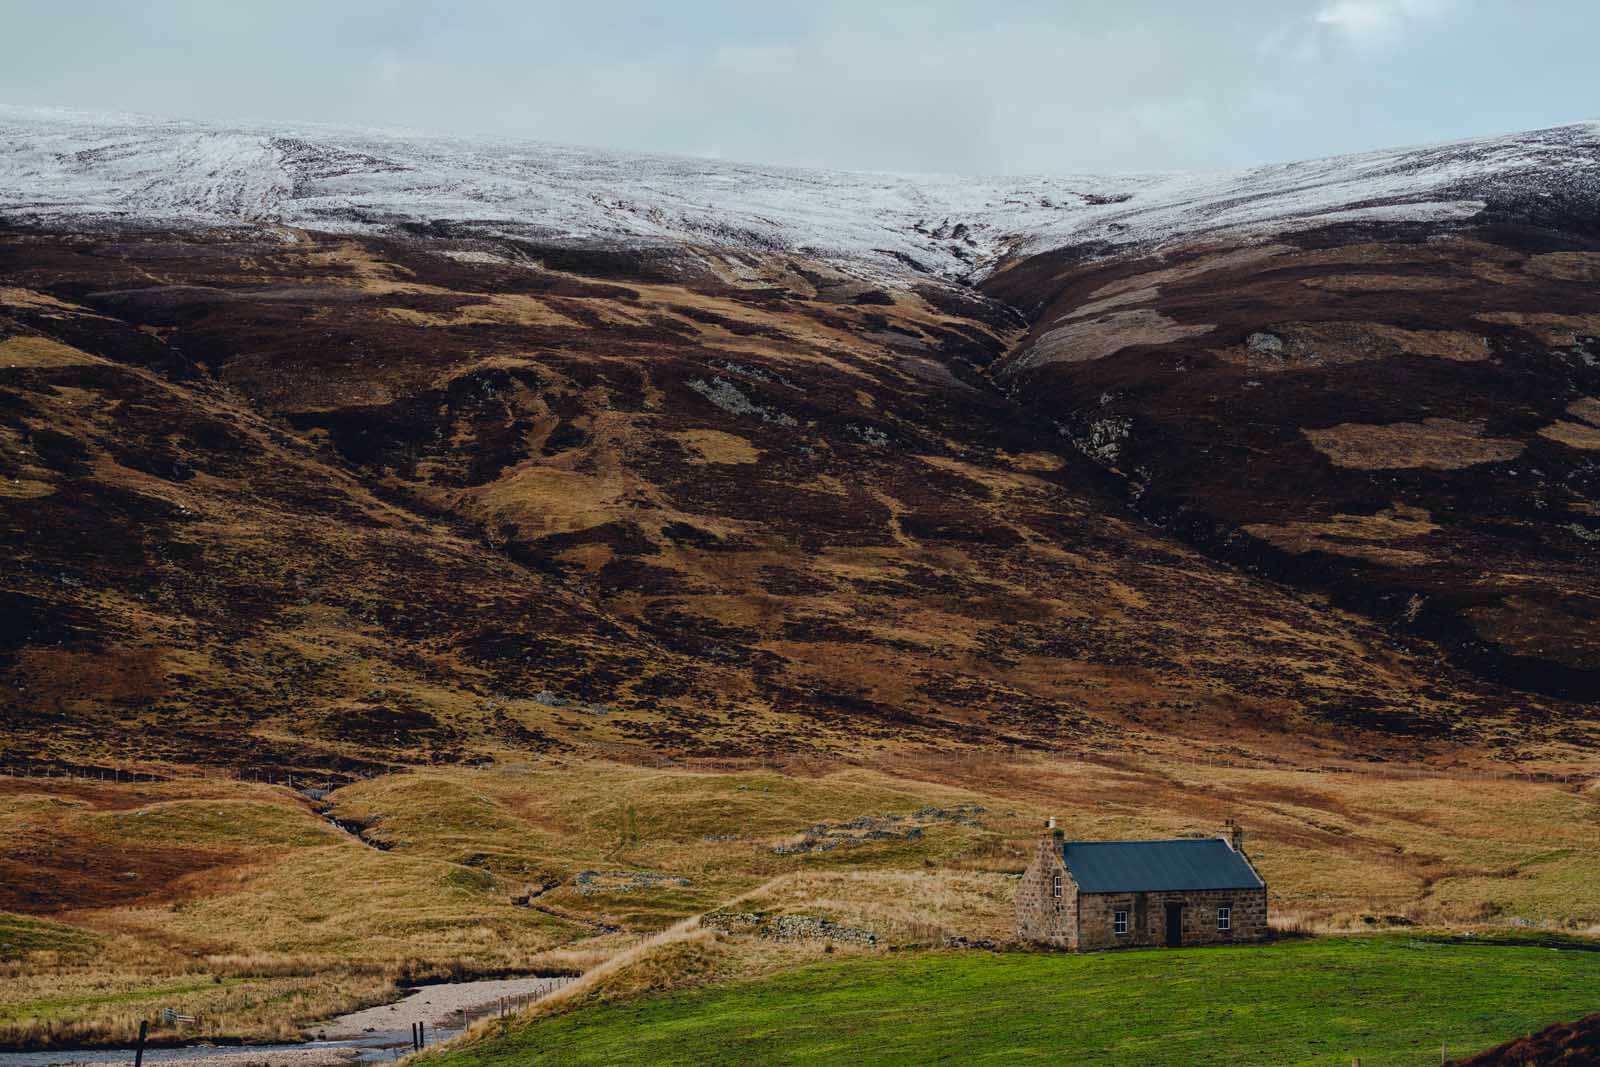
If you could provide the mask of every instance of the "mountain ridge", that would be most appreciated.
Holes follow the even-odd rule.
[[[0,636],[10,730],[0,757],[23,767],[110,759],[141,745],[146,758],[346,768],[491,759],[567,746],[728,758],[911,745],[1138,749],[1176,736],[1301,759],[1441,758],[1588,748],[1599,658],[1584,621],[1600,610],[1589,540],[1600,512],[1586,399],[1600,397],[1589,281],[1600,263],[1590,127],[1286,169],[1256,198],[1205,193],[1158,209],[1130,201],[1028,210],[1111,226],[1115,213],[1146,212],[1145,228],[1034,253],[944,219],[886,244],[864,187],[840,209],[847,233],[832,252],[768,240],[824,218],[799,212],[769,230],[681,228],[715,203],[660,216],[654,245],[617,237],[648,206],[682,198],[691,176],[627,178],[654,199],[618,209],[574,170],[550,210],[581,204],[587,232],[432,218],[426,186],[400,217],[344,204],[328,228],[240,220],[254,201],[207,152],[120,127],[19,134],[0,117],[0,517],[9,626]],[[333,203],[330,184],[393,181],[380,155],[338,159],[306,142],[248,156],[292,193],[284,154],[314,203]],[[975,287],[964,282],[986,242],[997,258]],[[1425,187],[1439,198],[1417,207],[1392,194]],[[543,204],[521,184],[503,202]]]
[[[975,177],[820,171],[510,141],[488,142],[276,124],[242,126],[0,107],[0,210],[14,218],[123,220],[212,225],[270,223],[354,234],[402,233],[409,226],[456,227],[462,236],[523,236],[553,243],[698,246],[713,249],[813,254],[893,283],[906,274],[978,281],[1008,259],[1075,245],[1148,245],[1218,234],[1317,227],[1343,221],[1462,221],[1481,213],[1483,196],[1592,195],[1600,124],[1585,122],[1520,133],[1217,172],[1119,176]],[[1552,186],[1557,175],[1569,176],[1575,188]]]

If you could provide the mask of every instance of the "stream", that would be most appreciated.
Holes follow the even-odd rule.
[[[388,1063],[411,1052],[411,1024],[420,1021],[426,1024],[428,1047],[457,1036],[476,1020],[499,1011],[502,1000],[517,1006],[538,999],[573,980],[565,977],[538,977],[430,984],[408,989],[402,1000],[344,1015],[305,1029],[320,1039],[298,1043],[247,1045],[197,1044],[163,1048],[147,1047],[143,1059],[144,1064],[195,1064],[216,1067],[321,1067],[325,1065]],[[65,1067],[69,1065],[132,1064],[135,1050],[126,1048],[0,1052],[0,1067]]]

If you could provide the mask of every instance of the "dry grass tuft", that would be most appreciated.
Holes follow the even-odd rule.
[[[0,341],[0,367],[22,367],[45,368],[105,363],[103,359],[48,338],[31,336],[17,336]]]

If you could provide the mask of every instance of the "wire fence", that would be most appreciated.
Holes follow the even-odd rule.
[[[448,770],[508,774],[532,770],[522,761],[508,764],[491,763],[411,765],[343,770],[286,769],[261,766],[231,767],[162,764],[101,766],[60,763],[0,765],[0,778],[52,779],[113,784],[155,783],[181,781],[224,781],[284,786],[310,793],[324,793],[353,782],[396,775]],[[1200,758],[1191,765],[1223,772],[1349,775],[1396,781],[1509,781],[1583,787],[1600,779],[1600,771],[1568,771],[1512,767],[1496,769],[1383,765],[1369,767],[1344,765],[1290,766]],[[1108,769],[1138,773],[1139,765],[1119,761]]]

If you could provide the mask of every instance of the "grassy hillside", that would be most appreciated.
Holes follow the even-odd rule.
[[[200,1031],[160,1030],[160,1036],[288,1036],[328,1014],[388,997],[402,979],[593,967],[638,946],[640,938],[703,912],[722,909],[811,917],[870,932],[899,952],[941,947],[947,937],[1003,941],[1010,936],[1013,884],[1048,813],[1088,838],[1211,833],[1230,815],[1248,826],[1247,848],[1271,884],[1273,914],[1282,927],[1366,931],[1402,923],[1488,930],[1529,925],[1572,933],[1600,931],[1596,787],[1483,777],[1313,771],[1193,763],[1193,751],[1174,745],[1133,768],[1111,763],[917,755],[870,767],[705,769],[641,767],[594,760],[545,760],[487,770],[444,769],[384,776],[335,790],[324,803],[365,842],[328,826],[308,799],[282,787],[215,779],[136,784],[0,778],[0,1042],[128,1038],[158,1007],[173,1004],[208,1017]],[[778,946],[748,934],[688,946],[689,957],[646,953],[601,989],[602,998],[742,980],[823,958],[823,941]],[[534,907],[511,903],[531,886]]]
[[[669,997],[602,1005],[550,1019],[426,1058],[441,1067],[521,1067],[532,1064],[781,1064],[1040,1063],[1173,1065],[1344,1065],[1358,1055],[1365,1066],[1434,1063],[1442,1043],[1461,1053],[1584,1011],[1600,996],[1600,953],[1506,946],[1462,945],[1385,937],[1278,943],[1270,946],[1121,952],[1082,957],[1039,954],[929,955],[816,965],[765,981]]]
[[[1588,318],[1594,251],[1555,260],[1461,241],[1381,254],[1325,233],[1256,267],[1172,247],[1169,264],[1032,262],[992,291],[1032,315],[924,277],[890,289],[801,255],[608,252],[576,257],[528,244],[448,237],[345,238],[311,233],[0,230],[0,964],[0,1042],[124,1040],[161,1005],[204,1014],[204,1027],[157,1035],[280,1037],[416,978],[613,966],[599,1000],[750,981],[861,947],[709,933],[658,955],[648,937],[713,909],[832,921],[907,953],[1009,936],[1012,886],[1047,814],[1085,838],[1200,834],[1241,818],[1282,928],[1344,932],[1415,926],[1600,933],[1597,707],[1525,675],[1593,668],[1596,377]],[[1404,274],[1477,269],[1509,257],[1414,323]],[[1080,355],[1101,356],[1017,367],[1042,330]],[[1554,334],[1526,317],[1548,291],[1564,300]],[[1439,466],[1458,445],[1483,462]]]
[[[0,767],[155,771],[196,763],[252,771],[377,771],[569,750],[753,758],[820,751],[839,758],[908,745],[1138,751],[1153,735],[1318,746],[1349,757],[1430,758],[1468,749],[1549,758],[1594,745],[1591,710],[1482,683],[1355,615],[1213,559],[1125,509],[1054,410],[1024,408],[985,372],[1022,334],[1017,314],[973,294],[923,282],[891,293],[800,257],[747,256],[736,266],[622,255],[577,274],[534,250],[463,248],[460,242],[148,233],[103,237],[0,232],[0,532],[11,554],[0,588],[0,701],[8,710]],[[1377,521],[1383,536],[1424,536],[1429,520]]]

